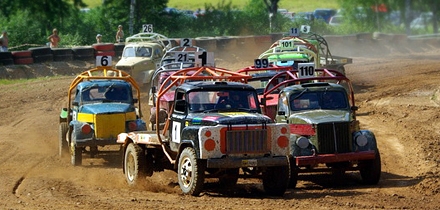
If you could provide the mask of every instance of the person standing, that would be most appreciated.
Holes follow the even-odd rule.
[[[48,39],[50,42],[50,47],[52,48],[56,48],[58,47],[58,43],[59,43],[61,39],[60,38],[58,35],[58,30],[55,28],[54,27],[52,35],[49,36]]]
[[[8,50],[8,42],[9,42],[7,33],[6,31],[2,31],[2,35],[0,37],[0,52],[7,52]]]
[[[97,34],[96,39],[97,43],[102,43],[102,35],[101,34]]]
[[[122,25],[119,25],[118,28],[118,30],[116,34],[116,42],[119,43],[123,43],[124,41],[124,34]]]

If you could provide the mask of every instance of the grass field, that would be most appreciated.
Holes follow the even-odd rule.
[[[330,8],[337,9],[339,8],[338,4],[338,0],[280,0],[279,7],[280,8],[288,9],[291,12],[301,12],[312,11],[317,8]],[[199,8],[203,9],[206,3],[216,6],[223,1],[221,0],[169,0],[168,7],[172,7],[180,9],[185,9],[196,10]],[[244,7],[248,4],[249,0],[231,0],[233,6],[240,8]],[[102,0],[83,0],[83,2],[87,4],[91,8],[98,6],[102,3]],[[225,2],[230,2],[227,0],[225,0]]]

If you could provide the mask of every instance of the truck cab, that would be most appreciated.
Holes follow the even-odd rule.
[[[150,176],[158,169],[168,169],[176,171],[179,185],[184,194],[197,195],[202,191],[205,178],[217,178],[223,186],[231,186],[235,185],[239,177],[261,178],[266,193],[279,196],[284,194],[289,180],[288,147],[288,129],[287,124],[274,123],[272,119],[262,114],[256,90],[245,82],[250,76],[215,67],[207,67],[203,66],[184,69],[171,74],[163,83],[157,91],[156,110],[156,118],[159,123],[159,110],[164,110],[168,116],[164,118],[166,124],[162,127],[157,124],[155,133],[149,132],[141,132],[121,133],[118,138],[118,142],[122,144],[124,149],[124,173],[129,184],[136,184],[141,176]],[[174,94],[172,104],[168,107],[161,107],[162,98],[170,94]],[[143,163],[139,168],[137,163]]]
[[[61,156],[70,151],[72,165],[82,165],[82,154],[87,150],[93,158],[98,152],[98,147],[117,144],[116,140],[119,133],[140,130],[145,130],[145,123],[141,118],[139,96],[139,89],[132,78],[124,72],[107,67],[97,67],[97,68],[86,71],[77,76],[72,82],[69,88],[67,99],[67,106],[61,110],[60,119],[60,127],[59,152]]]
[[[160,67],[160,63],[165,52],[171,47],[171,43],[169,39],[161,34],[153,33],[139,33],[127,38],[126,39],[126,44],[123,51],[121,58],[117,63],[115,67],[118,69],[123,70],[132,76],[140,87],[145,91],[149,91],[150,86],[149,84],[154,70]]]
[[[266,90],[264,97],[279,90],[277,109],[275,118],[276,122],[289,124],[290,130],[290,153],[291,175],[290,186],[295,187],[299,173],[324,172],[331,172],[340,177],[347,171],[359,171],[363,182],[367,184],[377,184],[380,178],[381,170],[381,164],[380,155],[375,136],[372,131],[360,129],[359,122],[356,117],[356,112],[358,108],[355,104],[353,88],[349,79],[336,70],[318,69],[316,74],[320,76],[308,78],[300,78],[295,76],[297,70],[289,73],[295,77],[278,83],[277,78],[285,78],[286,71],[275,76],[268,84],[274,87]]]

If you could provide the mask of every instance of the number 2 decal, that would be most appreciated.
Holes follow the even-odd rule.
[[[180,41],[180,47],[192,47],[192,39],[188,38],[182,38]]]

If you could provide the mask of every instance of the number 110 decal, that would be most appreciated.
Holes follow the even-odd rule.
[[[314,77],[315,73],[315,64],[313,63],[298,63],[298,76],[299,78],[303,78]]]

